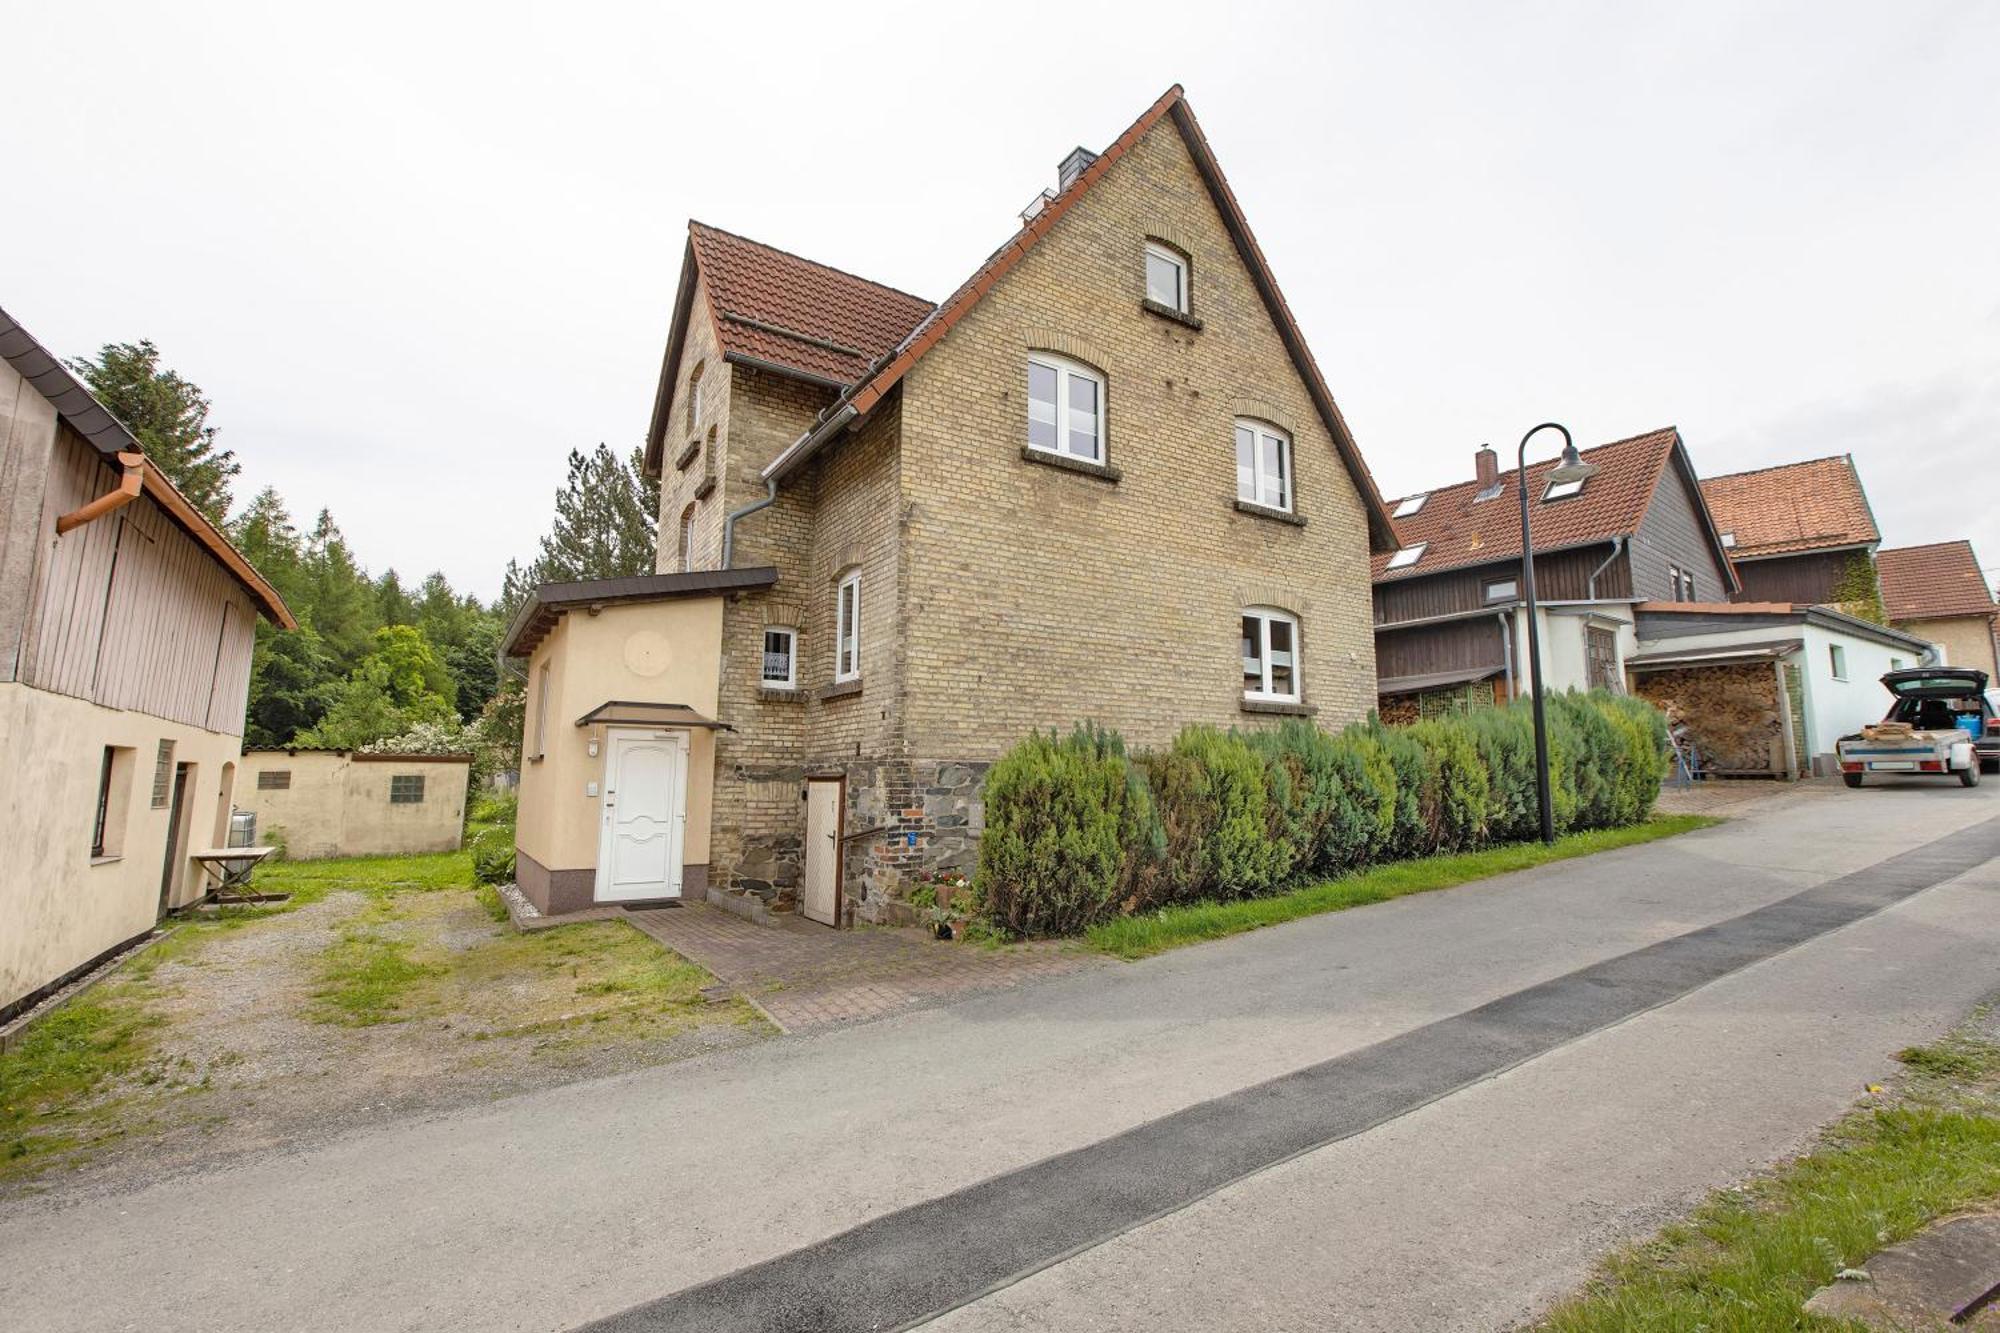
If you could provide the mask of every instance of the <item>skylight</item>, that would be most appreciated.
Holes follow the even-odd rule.
[[[1733,532],[1725,532],[1720,534],[1720,543],[1725,548],[1734,548],[1736,544],[1736,536]]]
[[[1408,497],[1401,502],[1393,513],[1393,517],[1398,518],[1413,516],[1419,512],[1428,498],[1427,492]]]
[[[1420,559],[1428,543],[1419,543],[1415,545],[1399,549],[1388,562],[1387,569],[1392,570],[1411,567]]]
[[[1583,487],[1586,478],[1576,478],[1570,480],[1551,482],[1544,494],[1544,501],[1561,499],[1576,495]]]

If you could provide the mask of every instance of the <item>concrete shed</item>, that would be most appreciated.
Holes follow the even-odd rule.
[[[289,856],[301,859],[347,856],[416,854],[457,850],[461,846],[471,760],[469,755],[389,754],[307,749],[254,749],[244,752],[236,808],[256,812],[259,840],[281,839]]]

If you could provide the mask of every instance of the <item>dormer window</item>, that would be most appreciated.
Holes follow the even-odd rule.
[[[1586,478],[1573,478],[1564,480],[1551,482],[1544,493],[1543,501],[1552,501],[1570,497],[1579,493],[1584,485]]]
[[[1428,493],[1423,493],[1407,497],[1399,503],[1393,514],[1394,518],[1403,518],[1413,516],[1420,511],[1428,498]]]
[[[1395,552],[1387,566],[1388,571],[1412,567],[1418,562],[1426,549],[1428,543],[1419,543],[1412,546],[1402,548]]]
[[[1146,300],[1180,314],[1189,314],[1188,264],[1185,256],[1157,242],[1148,242],[1145,247]]]

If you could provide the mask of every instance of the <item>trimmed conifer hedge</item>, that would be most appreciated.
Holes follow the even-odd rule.
[[[1015,935],[1071,935],[1112,917],[1184,902],[1256,897],[1387,861],[1470,850],[1538,835],[1531,710],[1517,705],[1390,728],[1371,720],[1331,735],[1302,720],[1253,733],[1190,725],[1163,750],[1129,755],[1116,732],[1082,725],[1066,737],[1037,733],[1010,751],[987,774],[976,889],[984,916]],[[1649,815],[1666,769],[1666,731],[1661,713],[1643,700],[1599,691],[1549,696],[1552,801],[1558,833],[1639,823]]]

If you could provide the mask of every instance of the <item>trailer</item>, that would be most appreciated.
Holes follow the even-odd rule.
[[[1867,775],[1951,776],[1967,787],[1977,786],[1985,759],[1978,748],[1992,729],[1991,706],[1985,695],[1986,673],[1968,668],[1930,667],[1889,672],[1881,681],[1895,699],[1886,719],[1838,740],[1837,753],[1844,782],[1851,788],[1859,788]]]

